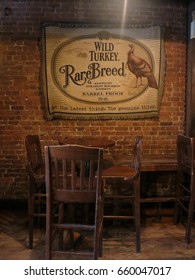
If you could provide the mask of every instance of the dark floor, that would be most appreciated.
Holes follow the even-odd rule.
[[[185,244],[184,239],[185,230],[183,224],[173,225],[173,209],[161,209],[161,217],[160,221],[157,221],[155,215],[156,214],[155,209],[147,209],[147,206],[142,213],[141,232],[141,253],[137,254],[135,252],[135,242],[134,232],[126,226],[121,226],[105,225],[104,229],[103,252],[102,260],[154,260],[152,259],[160,260],[164,259],[179,260],[189,260],[195,259],[195,227],[192,231],[192,242],[188,245]],[[21,207],[19,208],[13,207],[13,209],[8,205],[5,207],[1,207],[0,212],[0,260],[39,260],[44,259],[45,243],[45,235],[44,230],[35,229],[35,245],[33,250],[27,249],[28,239],[28,230],[27,211],[26,207]]]

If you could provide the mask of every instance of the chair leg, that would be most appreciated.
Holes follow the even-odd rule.
[[[182,191],[181,190],[178,186],[177,184],[176,188],[176,192],[175,194],[176,198],[175,203],[174,220],[174,224],[177,224],[179,221],[181,217],[181,208],[178,201],[180,201],[182,199],[183,195]]]
[[[102,257],[103,251],[103,215],[104,209],[103,202],[100,210],[100,232],[99,237],[98,252],[98,256],[101,257]]]
[[[64,230],[62,229],[58,229],[59,238],[58,241],[58,248],[61,250],[63,250],[64,240]],[[64,214],[64,205],[62,202],[59,206],[58,217],[58,223],[62,223],[63,222]]]
[[[51,255],[52,233],[52,221],[51,214],[52,216],[51,211],[51,206],[49,206],[51,202],[49,201],[47,202],[46,217],[46,235],[45,240],[46,238],[45,254],[45,258],[46,260],[50,260],[51,259]]]
[[[34,198],[33,194],[29,192],[28,199],[28,222],[29,238],[29,243],[28,245],[29,249],[33,249],[33,237],[34,231],[33,233],[34,225]]]
[[[180,208],[178,202],[176,197],[175,205],[174,209],[175,207],[174,214],[174,224],[176,225],[178,223],[180,215],[179,212],[180,214]]]
[[[41,197],[37,197],[37,202],[36,200],[37,206],[37,227],[40,228],[41,228],[41,216],[40,218],[42,203],[42,198]]]
[[[156,218],[155,219],[157,223],[159,223],[161,219],[161,207],[162,205],[160,201],[158,204],[157,202],[156,211]]]
[[[135,219],[135,223],[136,239],[136,252],[139,253],[140,253],[141,248],[140,243],[140,188],[139,179],[135,181],[134,188],[135,200],[134,205]]]
[[[98,232],[97,228],[95,229],[94,236],[94,244],[93,259],[96,260],[97,260],[99,256],[100,258],[102,255],[102,249],[103,241],[102,243],[103,238],[103,234],[102,225],[100,225],[100,231]],[[101,221],[97,221],[97,223],[102,223]]]
[[[195,204],[195,200],[193,192],[191,195],[189,206],[187,221],[186,230],[185,240],[188,245],[191,241],[191,229],[193,217],[194,208]]]
[[[192,192],[190,195],[190,199],[188,207],[188,210],[186,207],[186,210],[182,209],[181,204],[180,206],[179,200],[181,202],[183,197],[185,196],[183,190],[179,188],[176,189],[176,197],[175,208],[174,223],[177,224],[182,217],[183,211],[186,213],[187,210],[187,217],[186,228],[185,241],[188,245],[191,241],[191,228],[192,224],[193,216],[195,205],[195,192],[191,186]]]
[[[103,231],[101,228],[101,231],[99,241],[99,250],[97,251],[99,251],[98,255],[100,256],[98,257],[102,257],[103,249]]]

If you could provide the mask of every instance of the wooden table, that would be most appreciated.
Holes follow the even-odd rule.
[[[141,162],[141,173],[144,172],[176,172],[177,170],[177,158],[172,156],[163,156],[156,155],[148,157],[143,157],[142,161]],[[157,203],[157,209],[156,220],[159,221],[160,219],[161,213],[160,215],[161,209],[161,203],[164,202],[174,202],[175,200],[175,196],[173,195],[169,195],[171,196],[149,197],[141,197],[140,201],[143,203],[149,202],[147,203]]]
[[[170,156],[163,156],[156,155],[148,157],[143,157],[142,161],[141,162],[141,172],[176,172],[177,170],[177,161],[176,157]],[[161,202],[174,201],[176,197],[170,196],[167,197],[157,197],[141,198],[141,202]]]
[[[71,144],[81,145],[91,147],[108,148],[109,148],[115,145],[115,143],[114,141],[109,139],[105,137],[92,137],[88,136],[78,137],[74,136],[76,137],[66,137],[63,139],[59,141],[59,143],[60,145]]]
[[[177,161],[176,157],[170,156],[161,156],[158,155],[154,156],[155,155],[151,156],[143,157],[142,161],[141,162],[141,171],[146,171],[144,172],[151,171],[176,171],[177,169]]]

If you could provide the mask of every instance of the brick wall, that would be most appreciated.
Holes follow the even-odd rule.
[[[144,153],[161,154],[175,154],[176,144],[176,135],[184,130],[186,57],[186,43],[187,9],[185,1],[157,0],[129,0],[124,14],[123,1],[119,0],[100,0],[96,1],[80,0],[59,0],[33,1],[21,0],[1,0],[0,5],[0,31],[1,35],[0,46],[0,129],[1,134],[0,141],[0,198],[26,198],[26,183],[24,137],[28,134],[39,134],[42,145],[58,143],[58,139],[66,135],[81,135],[108,136],[116,141],[116,146],[112,149],[112,153],[118,153],[122,150],[127,151],[132,143],[135,135],[144,135]],[[129,120],[85,121],[73,121],[60,120],[48,121],[44,119],[44,110],[40,80],[41,64],[40,42],[41,34],[41,23],[49,21],[84,22],[99,22],[122,23],[125,18],[125,23],[142,24],[150,24],[161,25],[164,29],[164,42],[166,62],[166,70],[164,92],[160,112],[159,119]]]

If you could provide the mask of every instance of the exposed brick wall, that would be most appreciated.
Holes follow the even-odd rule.
[[[65,135],[83,135],[108,136],[116,141],[116,146],[112,149],[114,153],[118,153],[122,150],[127,151],[131,146],[134,136],[139,134],[144,136],[144,153],[163,154],[175,154],[176,144],[176,135],[184,130],[186,59],[186,43],[187,9],[185,1],[140,0],[128,1],[125,13],[121,0],[100,0],[96,1],[80,0],[44,0],[40,1],[14,0],[1,0],[0,5],[0,15],[1,19],[0,26],[1,37],[0,44],[0,127],[1,134],[0,141],[1,148],[0,153],[0,198],[21,198],[26,197],[26,183],[24,137],[28,134],[35,133],[40,135],[42,146],[46,144],[56,144],[59,138]],[[41,32],[41,23],[49,21],[58,22],[64,21],[69,22],[108,22],[121,24],[124,19],[126,23],[141,24],[152,24],[161,25],[164,29],[164,42],[166,62],[166,70],[164,92],[160,112],[159,119],[129,120],[85,121],[69,121],[61,120],[47,121],[44,117],[44,108],[42,100],[43,95],[40,82],[41,62],[40,44]]]

